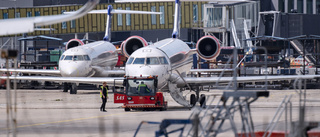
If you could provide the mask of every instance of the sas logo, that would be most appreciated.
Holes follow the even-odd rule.
[[[125,96],[118,96],[117,95],[116,100],[124,100],[125,98]]]

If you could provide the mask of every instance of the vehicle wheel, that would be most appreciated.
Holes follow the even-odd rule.
[[[201,107],[203,107],[203,109],[206,105],[206,96],[203,94],[201,94],[199,102]]]
[[[190,103],[192,107],[195,106],[196,102],[196,98],[195,94],[191,94],[190,97]]]
[[[63,92],[68,92],[69,87],[68,83],[63,83]]]
[[[130,111],[130,108],[125,108],[124,110],[127,112],[128,111]]]
[[[70,94],[77,94],[77,85],[76,84],[73,84],[71,85]]]

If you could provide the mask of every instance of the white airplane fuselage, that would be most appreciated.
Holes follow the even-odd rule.
[[[142,76],[144,77],[149,76],[153,76],[158,75],[158,87],[160,88],[166,85],[169,80],[174,80],[173,76],[178,76],[177,71],[184,76],[189,72],[192,66],[192,55],[187,54],[190,50],[189,46],[182,41],[178,39],[174,38],[168,38],[148,46],[139,49],[132,53],[129,58],[126,65],[126,76],[138,77]]]
[[[59,69],[63,77],[78,77],[101,76],[107,76],[109,75],[105,73],[102,71],[114,69],[115,66],[118,60],[118,54],[117,54],[115,46],[111,43],[107,41],[96,41],[98,42],[94,42],[80,46],[74,47],[67,50],[63,53],[60,59],[59,64]]]

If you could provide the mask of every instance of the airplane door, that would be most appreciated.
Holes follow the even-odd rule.
[[[125,103],[127,100],[126,93],[124,89],[126,88],[122,87],[116,87],[115,83],[117,82],[115,81],[123,81],[123,79],[115,79],[114,82],[113,90],[114,94],[114,103]]]

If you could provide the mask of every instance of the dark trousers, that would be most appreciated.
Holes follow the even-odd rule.
[[[107,101],[107,98],[105,98],[101,97],[102,101],[102,106],[101,104],[100,110],[105,110],[105,106]]]

